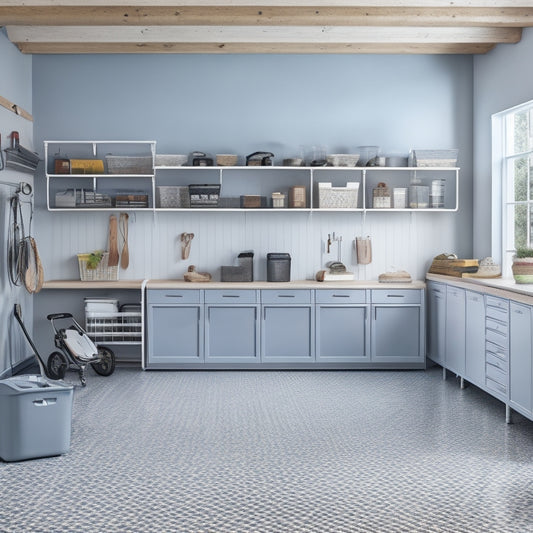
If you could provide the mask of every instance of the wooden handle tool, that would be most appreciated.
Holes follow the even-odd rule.
[[[109,251],[108,266],[117,266],[119,263],[119,256],[117,240],[117,219],[115,215],[111,215],[109,219]]]
[[[126,213],[121,213],[119,221],[120,223],[120,229],[123,240],[123,245],[121,253],[121,259],[120,261],[122,269],[127,269],[129,265],[129,258],[128,235],[128,223],[129,215]]]

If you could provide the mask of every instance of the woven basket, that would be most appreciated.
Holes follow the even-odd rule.
[[[108,261],[109,253],[105,252],[100,262],[95,269],[88,269],[87,264],[90,255],[89,253],[77,254],[80,276],[81,281],[113,281],[118,280],[119,268],[118,266],[108,266]]]

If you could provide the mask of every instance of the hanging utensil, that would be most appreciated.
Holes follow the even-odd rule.
[[[117,238],[117,219],[115,215],[111,215],[109,219],[109,248],[108,267],[117,266],[119,263],[119,256]]]
[[[184,260],[188,259],[190,252],[191,242],[194,237],[194,233],[184,233],[186,232],[182,233],[180,237],[182,250],[182,259]]]
[[[128,235],[128,223],[129,215],[126,213],[120,213],[119,226],[121,234],[123,241],[123,245],[121,253],[121,259],[120,263],[123,270],[127,269],[129,265],[129,258]]]

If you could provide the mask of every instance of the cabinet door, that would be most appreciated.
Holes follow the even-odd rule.
[[[262,361],[267,362],[309,362],[314,360],[314,345],[313,341],[314,331],[313,308],[309,306],[297,306],[285,307],[264,305],[262,312]]]
[[[446,286],[440,283],[428,282],[429,316],[429,339],[428,346],[429,352],[428,356],[435,362],[443,366],[444,364],[445,345],[446,305]]]
[[[365,361],[369,359],[367,347],[368,340],[367,329],[367,306],[318,306],[316,312],[316,361],[333,362],[350,362]]]
[[[465,293],[464,289],[448,286],[446,300],[446,320],[445,353],[445,367],[460,376],[464,376],[465,368]]]
[[[420,347],[420,315],[421,311],[419,306],[383,306],[375,305],[372,309],[372,360],[387,362],[410,362],[423,360]]]
[[[203,323],[203,313],[201,305],[181,306],[170,306],[154,304],[149,304],[147,314],[147,337],[148,341],[147,366],[154,364],[160,367],[177,363],[197,363],[203,361],[203,341],[202,337]]]
[[[244,306],[232,307],[211,305],[206,307],[205,332],[205,362],[259,362],[259,330],[257,318],[258,306]]]
[[[485,308],[483,295],[470,291],[466,291],[465,339],[465,378],[472,383],[480,387],[484,388],[485,384]]]
[[[532,318],[531,307],[511,302],[510,309],[510,392],[510,406],[531,419],[533,412],[533,375],[532,362],[533,358],[532,349]]]

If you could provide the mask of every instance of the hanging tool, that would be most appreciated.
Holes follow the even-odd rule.
[[[120,263],[123,270],[127,269],[129,265],[129,258],[128,235],[128,223],[129,215],[126,213],[120,213],[119,221],[119,225],[120,231],[123,241],[123,245],[121,253],[121,259]]]
[[[182,250],[182,259],[184,260],[188,259],[190,251],[191,243],[191,242],[194,237],[194,233],[184,233],[186,232],[182,233],[180,237]]]
[[[109,248],[108,267],[117,266],[119,263],[119,256],[117,238],[117,218],[114,214],[109,217]]]

